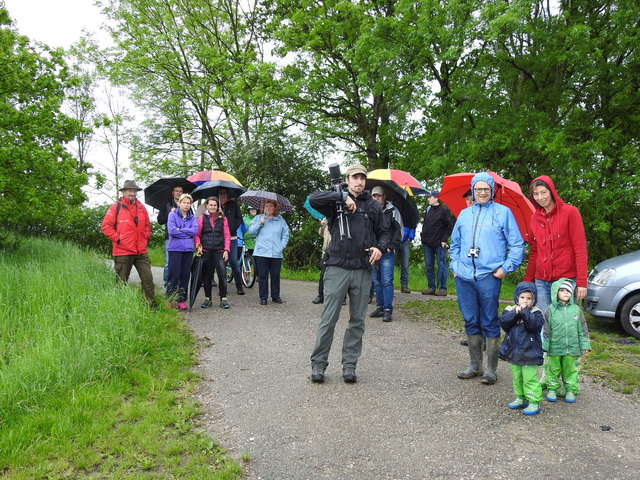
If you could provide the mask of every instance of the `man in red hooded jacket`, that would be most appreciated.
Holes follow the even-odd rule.
[[[103,220],[101,228],[102,232],[112,240],[112,253],[114,261],[114,267],[117,277],[124,282],[128,281],[132,267],[135,266],[141,281],[143,292],[151,308],[156,308],[155,297],[155,289],[150,262],[147,251],[147,245],[151,234],[149,218],[147,211],[143,204],[136,199],[137,193],[140,189],[133,180],[126,180],[120,191],[124,196],[109,208]]]
[[[535,282],[538,292],[537,305],[544,312],[551,303],[550,292],[552,282],[562,278],[570,278],[575,280],[577,288],[575,296],[577,301],[584,299],[587,292],[587,247],[583,221],[577,208],[566,203],[560,198],[550,177],[543,175],[533,180],[530,185],[530,198],[536,209],[530,220],[532,239],[530,243],[530,255],[524,281]]]

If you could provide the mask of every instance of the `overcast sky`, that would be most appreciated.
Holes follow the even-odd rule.
[[[92,32],[97,32],[103,20],[99,8],[94,5],[93,0],[0,0],[0,3],[4,3],[19,32],[33,40],[41,42],[53,47],[62,47],[67,48],[72,44],[78,41],[82,34],[83,29]]]

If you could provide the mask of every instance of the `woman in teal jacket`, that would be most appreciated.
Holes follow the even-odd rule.
[[[263,209],[264,213],[255,217],[251,222],[248,230],[249,234],[255,236],[255,246],[253,256],[258,271],[259,293],[261,305],[266,305],[269,294],[268,278],[271,278],[271,295],[273,303],[283,303],[280,294],[280,274],[283,256],[283,251],[289,240],[289,227],[283,218],[278,215],[278,205],[276,201],[269,200],[264,203]]]

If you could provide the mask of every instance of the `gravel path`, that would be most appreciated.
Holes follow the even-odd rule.
[[[497,385],[483,386],[478,379],[464,381],[456,378],[456,372],[467,365],[467,350],[458,343],[462,336],[442,331],[435,326],[410,321],[397,308],[392,324],[368,318],[356,384],[345,384],[341,377],[340,356],[345,310],[338,324],[325,384],[314,384],[309,380],[311,351],[322,306],[309,302],[316,295],[316,283],[282,281],[283,304],[258,305],[257,285],[244,296],[235,295],[235,287],[230,285],[230,310],[195,308],[184,316],[200,345],[198,370],[204,379],[196,396],[205,411],[204,423],[209,434],[238,459],[245,453],[251,457],[245,465],[246,479],[333,479],[531,478],[636,479],[640,470],[640,410],[637,398],[618,394],[583,377],[582,392],[575,404],[543,402],[542,413],[530,418],[505,407],[512,400],[511,377],[507,364],[500,361]],[[438,301],[415,292],[409,295],[396,292],[396,304],[407,300]],[[154,278],[161,278],[160,269],[154,269]]]

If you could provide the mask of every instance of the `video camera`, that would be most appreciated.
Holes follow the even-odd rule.
[[[329,171],[331,178],[331,189],[337,192],[340,192],[344,190],[346,185],[342,177],[339,164],[337,163],[333,163],[328,166]]]
[[[340,239],[347,239],[351,238],[348,221],[342,200],[336,202],[336,211],[340,234]],[[339,164],[334,163],[328,166],[331,178],[331,189],[336,192],[342,194],[345,188],[345,184],[342,177]]]

